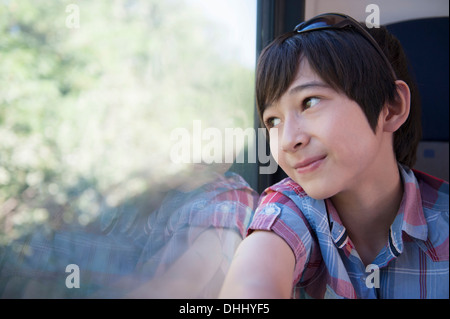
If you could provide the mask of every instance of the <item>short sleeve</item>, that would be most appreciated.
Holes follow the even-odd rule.
[[[263,195],[257,208],[253,219],[247,232],[247,235],[256,230],[272,231],[282,238],[289,246],[292,250],[294,254],[296,262],[293,279],[295,284],[300,279],[311,252],[312,239],[311,230],[307,221],[304,217],[299,207],[288,197],[278,192],[270,192]]]

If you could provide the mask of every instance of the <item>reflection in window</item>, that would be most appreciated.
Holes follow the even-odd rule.
[[[168,198],[189,202],[202,185],[210,185],[217,179],[231,181],[249,198],[245,205],[246,214],[251,214],[254,194],[237,175],[222,175],[231,164],[205,166],[201,163],[177,163],[172,159],[174,141],[170,134],[178,129],[185,129],[189,134],[191,158],[195,158],[194,123],[201,123],[202,129],[215,128],[223,133],[226,128],[253,128],[253,90],[256,14],[256,1],[143,0],[49,1],[1,1],[0,6],[0,243],[6,261],[0,269],[0,296],[26,297],[25,287],[39,287],[44,277],[34,276],[38,273],[55,272],[64,279],[68,275],[52,266],[67,263],[72,252],[79,251],[83,259],[70,262],[93,266],[90,275],[98,271],[102,277],[91,281],[90,288],[77,296],[88,296],[104,287],[103,277],[134,273],[131,266],[126,271],[117,266],[127,257],[129,265],[147,262],[142,268],[148,267],[150,248],[157,242],[149,243],[143,226]],[[36,288],[27,296],[62,297],[72,296],[65,286],[55,282],[45,291]],[[35,270],[27,275],[18,271],[13,279],[10,272],[21,267]],[[116,266],[108,273],[100,268],[108,262]],[[99,247],[116,247],[106,251]],[[142,259],[144,248],[148,258]],[[209,143],[204,137],[201,146]]]

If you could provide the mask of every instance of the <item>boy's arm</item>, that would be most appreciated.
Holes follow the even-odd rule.
[[[226,277],[219,296],[221,298],[291,298],[293,275],[295,264],[295,257],[293,252],[289,246],[283,239],[273,232],[269,231],[256,231],[243,240],[238,248]]]

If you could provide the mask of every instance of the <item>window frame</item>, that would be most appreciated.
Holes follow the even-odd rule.
[[[305,0],[257,0],[257,17],[256,40],[256,61],[259,56],[263,48],[279,35],[287,32],[293,30],[296,25],[304,21],[305,17]],[[256,180],[250,178],[249,184],[260,193],[270,186],[287,176],[279,167],[274,174],[259,174],[259,167],[262,166],[259,162],[249,168],[251,174],[257,176]],[[256,132],[261,127],[258,115],[256,109],[256,102],[254,108],[254,127]],[[267,144],[266,150],[270,149]],[[259,147],[257,142],[256,149]]]

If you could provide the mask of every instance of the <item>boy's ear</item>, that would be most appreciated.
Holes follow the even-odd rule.
[[[387,102],[384,107],[382,112],[383,114],[383,128],[385,132],[394,132],[400,128],[402,124],[406,121],[409,115],[410,109],[410,91],[408,85],[404,81],[400,80],[396,80],[397,96],[393,102]]]

